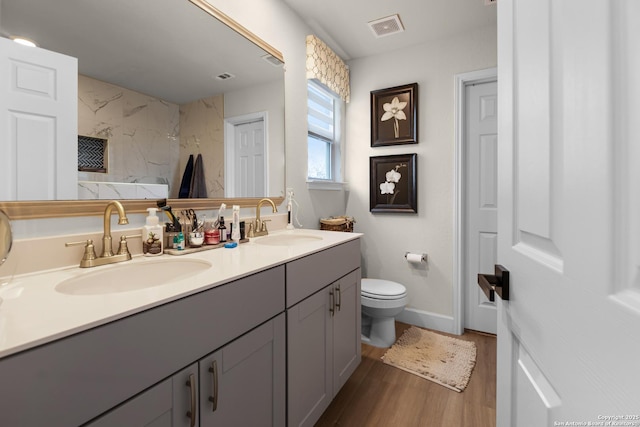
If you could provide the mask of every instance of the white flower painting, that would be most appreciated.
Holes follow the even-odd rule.
[[[380,190],[382,195],[387,195],[387,204],[393,204],[396,197],[400,192],[400,190],[396,189],[396,185],[400,180],[402,176],[398,169],[408,166],[405,164],[399,164],[385,174],[385,182],[380,184]]]
[[[418,143],[418,83],[412,83],[406,85],[370,91],[371,121],[371,147],[390,145],[411,144]]]
[[[411,153],[407,154],[375,156],[370,157],[370,184],[369,188],[370,202],[370,212],[417,213],[417,153]]]
[[[407,102],[400,102],[398,97],[394,97],[391,103],[384,103],[383,108],[385,112],[382,116],[380,120],[383,122],[388,120],[392,118],[394,119],[394,136],[396,139],[399,138],[399,124],[398,120],[405,120],[407,119],[406,115],[403,110],[407,106]]]

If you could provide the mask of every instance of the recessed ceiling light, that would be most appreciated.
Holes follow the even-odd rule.
[[[19,37],[15,36],[17,37],[11,37],[12,40],[17,43],[26,46],[33,47],[37,47],[37,44],[33,41],[29,39],[23,37]]]

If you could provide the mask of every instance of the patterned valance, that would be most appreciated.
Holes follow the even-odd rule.
[[[348,67],[336,53],[331,50],[324,42],[314,35],[308,35],[306,38],[306,51],[307,55],[306,66],[306,73],[307,79],[316,79],[321,83],[341,97],[345,102],[349,102],[350,98],[349,73]]]

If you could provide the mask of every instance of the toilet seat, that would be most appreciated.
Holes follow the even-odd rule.
[[[381,279],[375,279],[363,278],[361,282],[361,295],[368,298],[380,300],[396,300],[405,298],[407,295],[406,288],[402,285],[398,283]]]

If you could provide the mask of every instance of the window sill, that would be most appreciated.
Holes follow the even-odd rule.
[[[348,183],[344,182],[329,181],[315,180],[307,180],[307,188],[310,190],[328,190],[333,191],[348,190]]]

